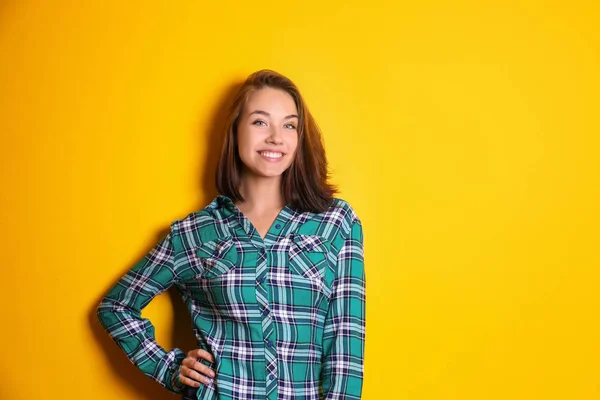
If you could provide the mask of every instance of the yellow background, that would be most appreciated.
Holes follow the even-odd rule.
[[[201,208],[215,195],[213,181],[224,104],[234,87],[256,69],[271,68],[290,76],[300,88],[323,131],[334,180],[364,222],[367,283],[367,330],[364,399],[600,399],[600,332],[599,177],[600,9],[597,1],[519,1],[490,4],[481,1],[369,2],[288,2],[26,1],[4,0],[0,5],[1,252],[2,256],[0,399],[177,399],[132,366],[95,320],[95,306],[115,281],[153,246],[171,222]],[[143,313],[156,324],[158,341],[169,350],[173,344],[188,351],[194,342],[182,304],[171,291],[156,298]]]

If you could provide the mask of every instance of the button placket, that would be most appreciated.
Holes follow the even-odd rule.
[[[268,270],[268,256],[265,248],[261,246],[258,250],[258,255],[256,272],[257,276],[256,295],[260,313],[261,313],[262,323],[263,338],[265,338],[265,344],[264,349],[266,365],[265,364],[266,382],[266,395],[272,394],[277,388],[277,381],[275,378],[277,374],[277,358],[275,346],[269,338],[274,338],[275,332],[269,303],[270,295],[268,287],[265,283]]]

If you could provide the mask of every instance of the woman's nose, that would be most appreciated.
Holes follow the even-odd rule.
[[[281,143],[283,139],[282,132],[280,128],[275,127],[271,127],[270,131],[269,140],[275,143]]]

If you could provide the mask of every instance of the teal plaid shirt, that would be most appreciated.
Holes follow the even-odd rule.
[[[101,324],[134,364],[143,372],[174,393],[181,393],[184,386],[179,380],[179,373],[185,353],[177,348],[167,351],[156,342],[153,324],[141,316],[141,310],[157,295],[175,285],[191,315],[198,346],[214,355],[214,364],[204,360],[199,361],[214,368],[216,376],[210,384],[201,383],[197,393],[197,399],[273,400],[294,399],[361,399],[365,338],[365,277],[363,251],[363,233],[360,220],[347,202],[336,197],[327,211],[320,213],[299,213],[287,206],[280,212],[264,239],[228,197],[219,195],[205,208],[172,223],[169,232],[117,282],[102,300],[97,311]]]

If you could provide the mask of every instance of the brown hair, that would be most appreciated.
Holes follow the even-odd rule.
[[[254,91],[267,87],[284,90],[293,97],[298,113],[298,144],[294,158],[289,168],[282,173],[282,194],[286,204],[300,212],[322,212],[328,209],[337,190],[335,186],[327,182],[329,175],[325,151],[320,130],[308,109],[296,85],[289,79],[281,74],[271,70],[264,69],[252,73],[246,80],[236,94],[227,116],[225,128],[225,136],[216,173],[216,187],[221,194],[229,197],[234,201],[244,201],[238,189],[243,165],[237,150],[237,125],[241,115],[244,104]]]

